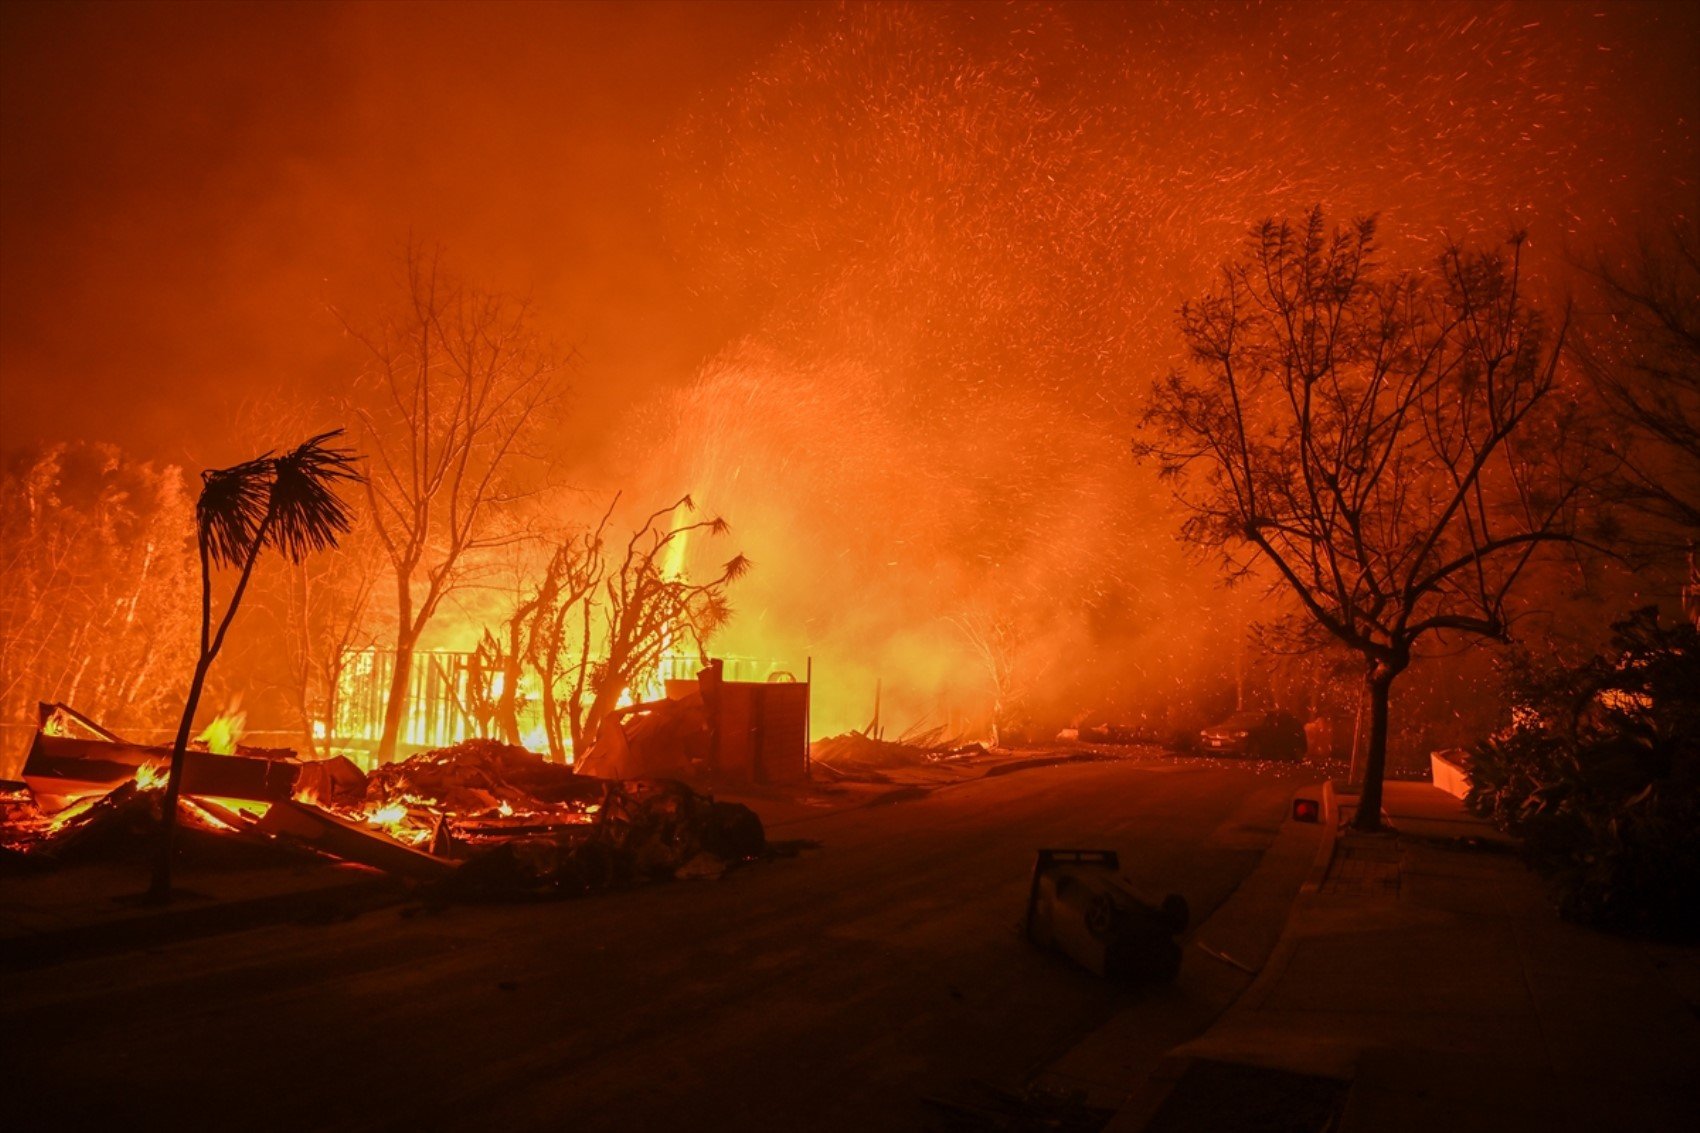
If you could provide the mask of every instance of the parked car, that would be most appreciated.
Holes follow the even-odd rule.
[[[1286,712],[1262,710],[1238,712],[1221,723],[1202,730],[1200,734],[1201,749],[1208,753],[1236,754],[1265,759],[1302,759],[1306,753],[1306,740],[1303,726],[1297,718]]]

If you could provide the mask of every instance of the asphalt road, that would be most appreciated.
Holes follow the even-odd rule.
[[[1236,887],[1274,836],[1296,780],[1203,762],[1151,760],[1049,767],[967,784],[918,800],[786,822],[774,837],[819,839],[822,848],[735,870],[719,881],[680,882],[582,901],[413,913],[384,909],[338,925],[281,926],[8,975],[0,1008],[9,1128],[257,1128],[318,1129],[839,1130],[938,1129],[949,1123],[927,1095],[955,1095],[975,1081],[1013,1088],[1145,992],[1111,987],[1023,944],[1016,931],[1037,846],[1116,847],[1125,873],[1152,896],[1182,892],[1199,922]],[[1197,1019],[1154,1011],[1149,1024],[1184,1042]]]

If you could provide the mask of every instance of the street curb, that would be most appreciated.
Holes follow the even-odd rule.
[[[1328,876],[1338,845],[1341,824],[1338,801],[1331,780],[1323,782],[1320,794],[1323,832],[1311,870],[1296,896],[1279,939],[1252,983],[1228,1010],[1233,1010],[1260,1003],[1267,997],[1273,985],[1285,971],[1299,943],[1291,930],[1293,910],[1303,898],[1319,893]]]
[[[238,901],[221,901],[14,937],[0,940],[0,970],[25,970],[92,956],[125,952],[185,940],[225,934],[287,921],[329,923],[398,902],[406,892],[387,876],[359,877],[341,884]]]
[[[1341,826],[1338,804],[1332,778],[1321,783],[1318,800],[1321,812],[1322,837],[1312,869],[1300,889],[1300,895],[1319,892],[1331,866]],[[1301,796],[1295,792],[1295,799]]]
[[[1319,803],[1322,835],[1307,875],[1289,904],[1282,930],[1269,954],[1251,976],[1251,982],[1222,1011],[1204,1032],[1167,1053],[1152,1072],[1134,1089],[1112,1119],[1104,1127],[1101,1133],[1142,1133],[1155,1118],[1194,1058],[1176,1052],[1211,1033],[1229,1014],[1256,996],[1267,995],[1270,987],[1286,967],[1296,946],[1290,928],[1294,908],[1303,897],[1317,893],[1328,875],[1338,841],[1339,808],[1331,780],[1324,780],[1319,786],[1310,785],[1294,791],[1292,802],[1307,799]],[[1193,936],[1201,935],[1209,924],[1207,920]],[[1285,823],[1296,823],[1290,808]]]

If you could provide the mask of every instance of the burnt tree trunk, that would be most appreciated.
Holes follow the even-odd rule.
[[[199,535],[202,581],[202,621],[201,648],[174,744],[162,805],[158,848],[152,880],[145,899],[154,904],[169,902],[171,895],[171,877],[178,801],[181,796],[186,751],[208,672],[220,649],[247,588],[259,555],[265,544],[275,514],[276,500],[275,494],[253,537],[253,544],[216,633],[211,630],[211,566],[205,529]]]
[[[172,860],[176,811],[181,792],[185,755],[198,705],[213,658],[210,654],[203,654],[197,663],[173,747],[167,783],[161,806],[161,823],[154,874],[147,896],[150,903],[162,903],[170,899]]]
[[[390,685],[385,708],[384,726],[377,755],[380,764],[394,761],[404,714],[408,703],[412,663],[417,634],[403,632],[398,636]]]
[[[518,720],[517,687],[521,674],[519,658],[511,652],[500,659],[500,673],[502,677],[502,687],[493,707],[495,720],[504,742],[514,746],[522,746]]]
[[[543,723],[549,749],[550,758],[555,762],[566,763],[566,752],[562,737],[562,720],[558,701],[554,693],[553,682],[554,675],[552,671],[543,675],[541,689],[541,708]]]
[[[1357,829],[1367,831],[1382,830],[1381,819],[1383,789],[1389,728],[1390,688],[1397,673],[1378,663],[1373,666],[1366,680],[1371,710],[1371,725],[1359,806],[1353,825]]]

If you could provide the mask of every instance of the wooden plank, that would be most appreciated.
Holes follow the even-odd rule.
[[[168,765],[172,754],[170,748],[45,735],[36,733],[23,770],[23,779],[47,809],[56,809],[77,798],[108,793],[125,780],[132,779],[143,764]],[[215,754],[190,750],[185,753],[183,793],[268,802],[290,798],[301,765],[298,760]]]
[[[351,821],[308,804],[290,799],[274,804],[254,826],[256,831],[308,846],[343,860],[376,868],[392,874],[423,880],[439,879],[454,872],[457,863],[419,851],[365,825]]]
[[[50,720],[57,715],[88,731],[92,736],[109,741],[123,743],[124,739],[68,705],[56,702],[38,702],[38,727],[45,730]]]

